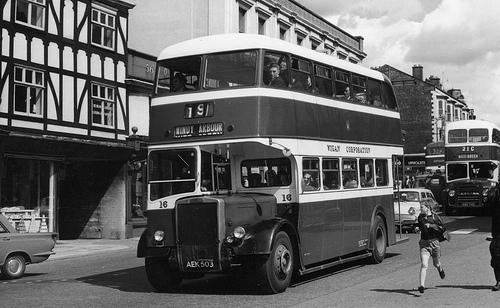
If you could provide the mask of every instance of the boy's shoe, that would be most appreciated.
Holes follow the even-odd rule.
[[[443,279],[445,278],[445,273],[443,269],[441,268],[439,271],[440,278]]]
[[[500,289],[500,282],[496,282],[498,283],[492,287],[492,291],[499,291]]]
[[[420,286],[419,285],[418,290],[420,293],[424,293],[424,287],[422,286]]]

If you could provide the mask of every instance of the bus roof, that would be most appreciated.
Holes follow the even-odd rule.
[[[347,61],[338,59],[329,55],[322,53],[300,46],[278,39],[262,35],[239,33],[232,33],[228,34],[223,34],[201,37],[185,41],[169,46],[162,50],[158,58],[159,61],[169,59],[187,56],[207,54],[239,50],[262,49],[278,51],[289,53],[328,65],[329,65],[380,80],[384,80],[384,75],[380,72],[362,66],[358,64],[354,64]]]
[[[487,121],[481,120],[462,120],[458,121],[448,122],[446,124],[446,130],[448,131],[454,129],[461,129],[480,128],[495,129],[499,129],[498,126],[493,123]]]

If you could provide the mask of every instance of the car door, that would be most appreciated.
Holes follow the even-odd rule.
[[[9,250],[11,238],[8,230],[0,221],[0,264],[4,264],[3,263]]]

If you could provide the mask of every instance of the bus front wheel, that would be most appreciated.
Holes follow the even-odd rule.
[[[378,214],[375,218],[374,225],[371,234],[371,240],[373,244],[372,258],[372,262],[376,264],[381,263],[384,259],[386,254],[387,242],[387,232],[386,227],[382,218]]]
[[[260,288],[266,293],[280,293],[286,290],[286,289],[290,284],[294,268],[294,254],[292,245],[289,237],[286,232],[281,231],[276,234],[269,257],[267,259],[260,267],[257,272],[257,278]]]
[[[166,292],[171,290],[179,285],[182,280],[182,276],[178,270],[171,267],[169,263],[167,258],[146,257],[145,262],[145,267],[148,280],[153,287],[158,291],[162,292]]]

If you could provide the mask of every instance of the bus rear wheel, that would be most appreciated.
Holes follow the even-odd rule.
[[[266,261],[257,269],[257,282],[263,292],[274,294],[283,292],[290,284],[294,269],[295,261],[293,247],[289,237],[286,232],[281,231],[276,234],[270,254]]]
[[[384,259],[386,254],[387,242],[387,232],[386,227],[382,218],[378,214],[375,218],[373,228],[371,234],[371,240],[373,244],[373,249],[371,258],[372,262],[376,264],[381,263]]]
[[[145,262],[145,267],[148,280],[153,287],[158,291],[162,292],[166,292],[171,290],[176,287],[180,284],[182,280],[182,276],[178,270],[171,267],[169,263],[167,258],[146,257]]]

